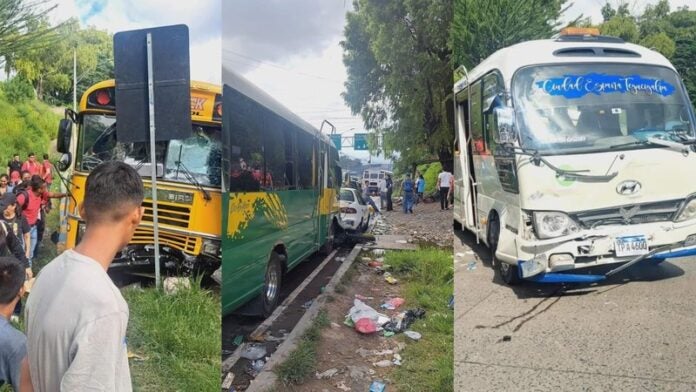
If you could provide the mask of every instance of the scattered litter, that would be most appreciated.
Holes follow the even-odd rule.
[[[248,359],[253,361],[264,357],[267,353],[265,346],[260,344],[248,344],[242,349],[240,357]]]
[[[369,392],[386,392],[386,384],[380,381],[375,380],[371,383],[370,387]]]
[[[460,252],[458,252],[454,255],[457,257],[461,258],[465,256],[465,254]]]
[[[228,356],[233,354],[234,352],[234,350],[227,350],[223,349],[222,351],[222,355],[224,356]]]
[[[454,309],[454,297],[455,296],[451,295],[449,301],[448,307],[451,309]]]
[[[373,366],[378,367],[389,367],[393,365],[392,361],[390,360],[384,360],[377,362],[373,363]]]
[[[314,300],[313,299],[306,302],[302,305],[302,308],[307,309],[313,304]]]
[[[335,386],[339,389],[343,391],[351,391],[351,388],[346,386],[344,381],[341,381]]]
[[[368,300],[372,300],[375,298],[373,297],[367,297],[359,294],[355,294],[355,298],[360,300],[363,301]]]
[[[502,341],[507,342],[511,341],[511,339],[512,339],[510,335],[505,335],[502,340]]]
[[[373,249],[372,251],[373,255],[377,256],[381,256],[385,254],[385,250],[383,249]]]
[[[340,325],[334,322],[331,322],[331,327],[336,329],[341,327],[340,326]]]
[[[383,334],[384,337],[390,337],[395,335],[396,334],[392,331],[384,331]]]
[[[406,244],[409,242],[406,240],[397,240],[394,242],[402,244]]]
[[[360,300],[358,299],[354,299],[354,305],[349,311],[349,316],[355,324],[360,319],[364,318],[368,318],[376,322],[380,316],[387,317],[374,309]]]
[[[395,366],[401,366],[402,362],[402,357],[398,354],[394,354],[393,359],[392,361]]]
[[[386,350],[378,351],[374,350],[376,351],[372,351],[372,354],[376,356],[394,355],[394,351],[392,350]]]
[[[129,351],[127,354],[127,356],[129,359],[133,359],[135,361],[144,361],[148,359],[133,352]]]
[[[398,297],[396,297],[391,299],[385,303],[381,305],[381,309],[382,308],[389,310],[393,310],[397,308],[405,303],[405,299]]]
[[[476,262],[474,261],[472,261],[467,264],[467,270],[471,271],[476,269]]]
[[[227,390],[229,390],[232,386],[235,376],[233,372],[228,372],[223,381],[222,385],[222,389]]]
[[[416,341],[420,340],[422,336],[420,333],[413,331],[405,331],[404,334],[408,337]]]
[[[282,337],[273,337],[269,331],[264,337],[264,341],[269,342],[281,342],[287,339],[287,332],[285,335],[284,333]]]
[[[344,325],[345,325],[351,328],[354,328],[355,324],[351,318],[350,315],[347,315],[344,321]]]
[[[376,332],[377,331],[377,327],[376,322],[369,318],[360,318],[355,324],[355,329],[359,332],[365,334],[371,334]]]
[[[338,369],[334,368],[332,368],[320,373],[316,373],[315,375],[317,379],[328,379],[332,377],[336,374],[338,373]]]
[[[251,361],[247,367],[245,369],[245,373],[249,375],[253,378],[254,378],[262,371],[264,366],[265,366],[265,361],[261,359]]]
[[[368,266],[373,268],[382,267],[383,265],[383,263],[375,260],[368,262]]]
[[[320,291],[322,293],[324,293],[326,289],[326,288],[325,286],[321,286]]]
[[[372,351],[371,350],[367,350],[363,348],[359,348],[356,352],[358,354],[362,357],[364,358],[369,356],[372,355]]]
[[[384,278],[386,282],[393,285],[398,283],[398,280],[393,277],[389,272],[385,272],[384,274]]]
[[[382,326],[385,330],[397,333],[405,331],[416,319],[422,319],[425,315],[425,310],[418,308],[401,312],[397,315],[393,317],[390,321]]]
[[[361,261],[365,263],[368,263],[373,260],[369,257],[361,257]]]
[[[164,292],[168,295],[172,295],[176,294],[179,290],[190,289],[191,287],[191,282],[189,278],[183,277],[166,277],[163,282],[163,286]]]
[[[348,371],[349,369],[349,374],[351,378],[358,381],[362,381],[367,377],[375,374],[375,370],[368,367],[362,366],[347,366]]]
[[[342,263],[347,259],[344,257],[336,257],[335,260]]]
[[[234,345],[239,346],[242,344],[244,337],[243,335],[238,335],[234,337],[233,343]]]

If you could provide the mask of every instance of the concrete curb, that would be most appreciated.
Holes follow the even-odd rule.
[[[334,292],[336,286],[344,275],[352,265],[355,260],[362,249],[361,245],[356,245],[352,250],[329,282],[325,287],[324,293],[320,294],[299,321],[283,343],[278,347],[269,360],[260,374],[251,383],[246,392],[265,392],[274,387],[277,381],[277,376],[272,370],[287,358],[291,352],[295,350],[302,335],[310,328],[320,309],[325,305],[328,295]]]

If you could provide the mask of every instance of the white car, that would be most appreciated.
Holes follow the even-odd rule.
[[[341,225],[344,230],[352,230],[360,232],[363,232],[367,229],[371,215],[370,207],[363,199],[359,191],[352,188],[341,188],[339,196]]]

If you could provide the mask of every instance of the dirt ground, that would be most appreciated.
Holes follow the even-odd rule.
[[[451,205],[449,210],[440,210],[440,204],[438,200],[430,202],[422,202],[413,207],[413,214],[405,214],[400,204],[394,206],[394,211],[384,211],[384,219],[390,228],[390,232],[384,234],[401,234],[408,235],[415,240],[420,242],[431,243],[441,247],[451,248],[453,243],[452,216],[452,210]]]

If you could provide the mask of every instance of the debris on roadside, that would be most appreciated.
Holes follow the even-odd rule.
[[[237,346],[239,346],[242,344],[244,337],[243,335],[237,335],[233,340],[233,344]]]
[[[316,378],[321,380],[322,379],[329,379],[331,378],[339,372],[337,368],[331,368],[321,373],[317,372],[315,374]]]
[[[383,267],[383,263],[379,261],[375,260],[368,262],[368,266],[374,268]]]
[[[417,341],[421,339],[422,337],[423,336],[419,333],[414,331],[412,331],[408,330],[410,331],[405,331],[404,334],[405,335],[413,340]]]
[[[387,272],[384,273],[384,278],[387,283],[394,285],[398,283],[398,280],[391,275],[391,273]]]
[[[361,301],[372,300],[375,298],[373,297],[367,297],[360,294],[355,294],[354,298],[361,300]]]
[[[267,350],[265,346],[261,344],[247,344],[242,350],[240,356],[243,358],[248,359],[252,361],[257,360],[266,356]]]
[[[477,266],[475,261],[472,261],[467,264],[467,270],[470,271],[475,270]]]
[[[378,367],[384,368],[385,367],[389,367],[393,365],[392,361],[390,360],[383,360],[373,363],[373,366]]]
[[[302,308],[307,309],[309,309],[313,303],[315,301],[312,299],[306,302],[302,305]]]
[[[450,309],[454,309],[454,297],[455,296],[451,295],[449,300],[448,307]]]
[[[395,297],[381,305],[381,308],[389,310],[394,310],[405,303],[404,299],[399,297]]]
[[[369,318],[360,318],[355,324],[355,329],[359,332],[365,334],[371,334],[377,332],[377,327],[376,322]]]
[[[386,392],[386,384],[380,381],[375,380],[371,383],[370,387],[369,392]]]
[[[383,249],[373,249],[372,251],[373,255],[378,256],[383,256],[385,254],[385,250]]]
[[[231,372],[228,372],[223,381],[222,386],[221,384],[223,390],[228,390],[232,387],[232,383],[233,383],[235,377],[234,373],[230,371]]]
[[[410,309],[406,311],[401,312],[390,320],[390,321],[382,326],[384,330],[393,332],[397,333],[405,331],[416,319],[422,319],[425,315],[425,310],[418,308],[416,309]]]
[[[347,259],[344,257],[336,257],[335,260],[342,263]]]

